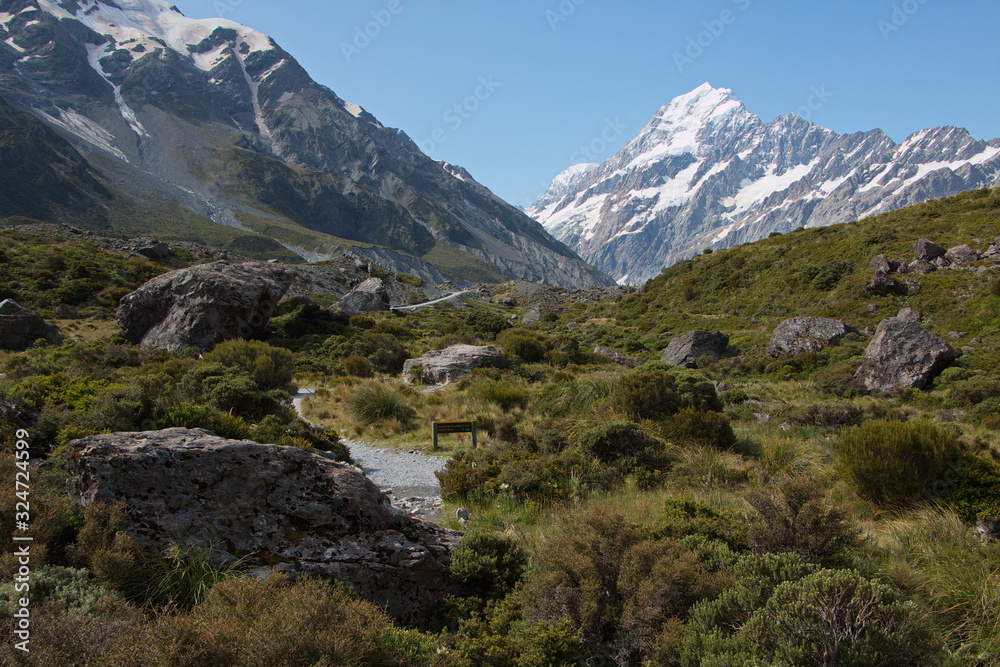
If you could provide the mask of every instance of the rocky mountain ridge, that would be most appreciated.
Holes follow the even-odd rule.
[[[25,210],[24,202],[5,201],[0,216],[22,215],[126,234],[151,231],[164,238],[191,239],[204,232],[246,237],[243,242],[291,252],[307,262],[328,258],[334,248],[348,248],[359,255],[436,282],[527,279],[570,287],[612,283],[521,212],[499,199],[464,171],[425,156],[403,132],[385,127],[370,114],[312,80],[292,56],[264,34],[223,19],[190,19],[162,0],[2,0],[0,8],[0,98],[13,109],[0,113],[1,132],[18,123],[44,136],[45,164],[53,153],[73,162],[75,184],[84,183],[78,198],[92,209],[87,219],[65,218],[76,213],[71,203]],[[3,164],[33,160],[40,147],[6,140]],[[42,201],[59,198],[59,178],[37,168],[50,184],[39,193]],[[55,132],[58,137],[43,134],[24,114]],[[163,208],[156,221],[141,214]],[[189,222],[184,228],[173,226],[181,216]]]
[[[947,126],[915,133],[898,145],[881,130],[845,135],[814,125],[791,113],[766,124],[727,90],[704,85],[662,107],[635,138],[602,165],[579,165],[558,176],[548,192],[527,211],[558,238],[623,283],[640,284],[666,267],[711,248],[724,248],[804,227],[817,227],[856,220],[933,199],[994,185],[1000,175],[1000,139],[979,142],[965,130]]]

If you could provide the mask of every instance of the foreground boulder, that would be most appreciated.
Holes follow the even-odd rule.
[[[431,351],[416,359],[406,360],[403,370],[403,378],[411,378],[416,367],[420,367],[420,380],[426,384],[443,385],[458,381],[470,375],[475,368],[492,367],[502,367],[505,362],[502,352],[491,346],[456,345],[439,351]]]
[[[257,262],[233,264],[225,260],[174,271],[154,278],[121,300],[115,316],[127,339],[146,348],[174,350],[187,346],[209,349],[220,342],[235,338],[254,338],[262,335],[275,308],[294,280],[293,274],[279,265]]]
[[[767,350],[769,355],[773,357],[810,352],[816,352],[839,343],[848,333],[858,333],[855,328],[835,319],[814,317],[796,317],[784,321],[775,329]]]
[[[958,354],[948,343],[925,330],[917,323],[896,318],[890,318],[881,322],[863,358],[861,366],[855,375],[856,380],[865,390],[875,393],[883,393],[909,388],[922,389],[935,377],[957,359]]]
[[[672,338],[660,360],[670,365],[696,369],[698,359],[703,356],[708,356],[715,360],[720,359],[727,354],[729,343],[729,337],[719,332],[711,333],[697,330]]]
[[[57,329],[31,310],[24,308],[11,299],[0,302],[0,349],[12,351],[22,351],[32,346],[40,338],[53,345],[60,345],[64,339]]]
[[[394,507],[372,482],[352,467],[292,448],[223,439],[203,430],[171,429],[162,431],[93,436],[72,442],[71,473],[75,478],[74,495],[80,504],[124,502],[129,510],[126,531],[142,549],[157,553],[172,545],[210,549],[216,563],[230,562],[246,555],[248,565],[276,564],[278,570],[343,582],[365,598],[385,607],[394,617],[407,624],[421,621],[435,602],[451,592],[446,568],[459,534],[412,517]]]

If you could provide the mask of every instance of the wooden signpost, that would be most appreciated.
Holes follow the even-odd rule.
[[[432,428],[433,438],[432,451],[438,451],[438,435],[451,434],[471,433],[472,448],[477,448],[477,421],[450,422],[432,422]]]

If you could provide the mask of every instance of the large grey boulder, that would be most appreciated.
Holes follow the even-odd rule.
[[[896,318],[889,318],[880,323],[855,376],[856,380],[865,390],[875,393],[884,393],[909,388],[921,389],[957,359],[958,354],[947,342],[928,332],[917,323]]]
[[[60,345],[64,339],[55,327],[45,321],[42,317],[30,310],[24,308],[10,298],[0,302],[0,349],[14,351],[22,351],[32,346],[40,338],[53,345]]]
[[[980,257],[979,253],[970,246],[966,244],[950,248],[944,256],[951,264],[960,266],[970,264],[979,261]]]
[[[224,260],[174,271],[154,278],[121,300],[115,316],[126,338],[146,348],[174,350],[187,346],[209,349],[219,342],[235,338],[254,338],[262,335],[275,308],[294,280],[293,274],[279,265],[257,262],[233,264]]]
[[[390,310],[391,302],[388,290],[382,280],[378,278],[369,278],[342,298],[334,308],[347,315],[351,315],[369,312],[381,312]]]
[[[223,439],[203,430],[171,429],[160,431],[93,436],[72,442],[71,472],[75,486],[72,493],[80,504],[125,502],[128,512],[126,531],[140,548],[157,553],[171,545],[209,549],[215,563],[231,562],[244,556],[247,565],[277,564],[278,570],[343,582],[363,597],[384,606],[394,617],[408,624],[424,618],[432,605],[451,591],[446,567],[460,534],[414,518],[390,505],[389,499],[365,476],[352,467],[292,448]]]
[[[662,362],[672,365],[689,368],[697,368],[697,359],[706,355],[716,360],[720,359],[727,354],[729,343],[729,337],[719,332],[713,333],[697,330],[677,336],[671,340],[661,358]]]
[[[857,329],[835,319],[815,317],[796,317],[784,321],[774,331],[767,350],[769,355],[773,357],[808,352],[816,352],[839,343],[848,333],[857,333]]]
[[[490,367],[502,367],[505,362],[503,355],[499,350],[491,346],[456,345],[442,350],[429,352],[418,358],[406,360],[403,370],[403,377],[409,379],[412,375],[415,367],[420,366],[420,380],[425,383],[435,385],[443,385],[458,381],[470,375],[475,368]]]
[[[904,296],[908,293],[908,289],[907,285],[895,278],[882,271],[877,271],[866,288],[870,292],[879,296],[892,296],[890,295]]]
[[[947,251],[944,247],[932,242],[925,238],[921,238],[915,243],[914,250],[914,256],[916,260],[921,260],[931,262],[939,258],[944,257]]]

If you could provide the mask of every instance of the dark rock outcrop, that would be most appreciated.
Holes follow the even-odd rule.
[[[171,429],[163,431],[92,436],[72,443],[71,471],[75,480],[74,496],[80,504],[125,502],[128,509],[127,531],[141,548],[157,553],[170,545],[211,549],[213,561],[230,562],[246,554],[250,565],[274,564],[285,573],[317,576],[342,582],[364,597],[379,604],[404,623],[420,622],[434,603],[451,592],[446,566],[460,534],[411,517],[394,507],[370,480],[353,468],[298,449],[223,439],[203,430]]]
[[[914,256],[916,260],[921,260],[931,262],[945,256],[946,252],[945,248],[924,238],[920,238],[915,244],[914,249]]]
[[[277,304],[288,290],[293,280],[292,273],[278,265],[258,262],[235,264],[220,261],[174,271],[154,278],[121,300],[115,316],[127,339],[146,348],[175,350],[188,345],[208,350],[220,341],[236,338],[252,338],[262,335]]]
[[[137,249],[136,252],[141,255],[150,259],[164,259],[171,256],[172,252],[169,246],[162,242],[154,241],[152,243],[143,246]]]
[[[958,353],[946,342],[923,329],[919,324],[895,318],[890,318],[881,322],[863,358],[861,366],[855,376],[857,383],[868,392],[883,393],[909,388],[921,389],[958,358]]]
[[[698,359],[706,355],[716,360],[720,359],[728,353],[729,337],[719,332],[712,333],[704,331],[696,330],[673,338],[661,357],[661,361],[671,365],[689,368],[696,368]]]
[[[768,347],[768,354],[773,357],[779,357],[785,355],[819,351],[827,347],[838,344],[849,333],[856,333],[857,329],[851,327],[840,321],[828,318],[810,317],[796,317],[784,321],[775,329]]]
[[[905,296],[908,292],[906,284],[882,271],[876,272],[871,281],[866,288],[869,292],[879,296]]]
[[[870,270],[874,272],[878,272],[880,271],[889,274],[895,273],[901,269],[901,262],[888,259],[888,257],[884,255],[879,255],[870,263]]]
[[[15,351],[22,351],[32,346],[36,340],[42,339],[53,345],[60,345],[64,339],[55,327],[49,324],[37,314],[21,306],[11,299],[0,302],[0,349]]]
[[[72,320],[81,319],[81,316],[77,309],[67,304],[59,304],[53,308],[53,312],[57,319],[68,320]]]
[[[442,350],[429,352],[418,358],[407,360],[404,365],[403,372],[404,378],[410,378],[416,366],[420,367],[420,378],[422,382],[435,385],[442,385],[460,380],[470,375],[473,369],[485,367],[502,367],[505,362],[503,355],[499,350],[491,346],[456,345]]]
[[[601,346],[597,346],[594,350],[594,354],[604,357],[616,364],[623,365],[629,367],[634,367],[638,365],[638,362],[630,357],[610,348]]]

